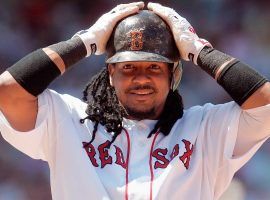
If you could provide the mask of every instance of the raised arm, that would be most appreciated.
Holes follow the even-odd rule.
[[[249,109],[262,106],[270,103],[270,85],[266,78],[261,75],[253,69],[240,61],[213,48],[211,44],[207,41],[198,37],[193,28],[187,20],[176,13],[173,9],[154,3],[149,3],[148,8],[164,19],[170,27],[172,31],[178,48],[182,58],[187,61],[193,61],[194,64],[199,66],[216,80],[228,93],[238,105],[240,105],[242,109]]]
[[[37,96],[44,91],[51,82],[58,76],[64,73],[66,69],[85,57],[95,54],[99,55],[105,53],[106,44],[115,25],[119,20],[129,15],[137,12],[144,7],[144,2],[136,2],[138,3],[123,4],[119,5],[106,14],[102,15],[94,25],[88,29],[78,32],[72,39],[55,44],[42,49],[39,49],[29,54],[20,60],[0,75],[0,109],[13,128],[14,128],[20,131],[28,131],[34,128],[38,109]]]
[[[27,55],[5,71],[4,73],[0,75],[0,108],[5,117],[14,128],[21,131],[27,131],[33,129],[35,125],[35,122],[38,109],[37,96],[45,90],[50,83],[58,76],[64,73],[67,68],[81,59],[86,56],[86,50],[82,40],[78,37],[41,49],[39,49]]]

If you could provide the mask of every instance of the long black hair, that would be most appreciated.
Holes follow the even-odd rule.
[[[103,68],[99,73],[95,75],[87,85],[83,92],[83,99],[87,104],[86,112],[87,116],[86,118],[79,120],[82,124],[87,119],[91,120],[94,124],[94,127],[91,140],[84,145],[86,146],[91,143],[92,143],[95,137],[99,123],[100,124],[106,127],[107,132],[112,132],[114,133],[111,141],[108,146],[108,149],[115,140],[118,135],[121,134],[122,128],[122,123],[123,117],[127,116],[125,109],[121,106],[116,95],[114,88],[110,85],[109,78],[109,73],[107,68]],[[159,130],[161,132],[165,135],[169,134],[174,124],[178,119],[182,117],[183,113],[183,105],[182,98],[176,89],[176,91],[173,91],[171,89],[167,97],[164,109],[159,119],[155,125],[152,131],[149,133],[148,138],[153,134]]]

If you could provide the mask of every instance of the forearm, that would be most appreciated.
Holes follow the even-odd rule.
[[[269,83],[266,78],[261,75],[256,71],[247,65],[232,57],[216,50],[210,47],[205,47],[200,53],[197,61],[199,66],[205,71],[217,80],[217,81],[240,106],[244,109],[248,109],[265,105],[270,103],[270,90],[265,89]]]
[[[39,49],[31,53],[26,56],[9,68],[7,70],[12,76],[20,86],[22,86],[30,95],[36,96],[44,91],[51,82],[57,77],[65,72],[72,65],[80,60],[85,57],[86,53],[85,47],[80,38],[76,37],[75,38],[62,42],[52,45],[42,49]]]
[[[59,75],[64,73],[66,69],[83,58],[94,54],[99,55],[105,53],[107,42],[115,25],[121,19],[137,12],[144,7],[144,2],[137,2],[135,3],[123,4],[119,5],[107,13],[101,16],[95,24],[86,30],[80,31],[71,39],[33,52],[28,55],[16,63],[0,76],[0,108],[5,116],[9,116],[9,121],[16,121],[16,123],[12,124],[15,128],[17,123],[19,124],[18,129],[29,130],[33,128],[37,111],[37,95],[43,92],[52,81]],[[12,102],[18,102],[18,99],[21,99],[20,103],[16,105],[16,109],[13,109],[14,105]],[[23,114],[31,117],[26,120],[23,116]],[[15,112],[22,113],[22,116],[17,116]],[[20,127],[20,124],[31,124],[24,126]]]
[[[9,68],[4,73],[0,75],[0,109],[13,127],[18,130],[23,131],[31,130],[34,127],[37,113],[37,95],[43,92],[54,79],[75,63],[85,57],[86,53],[85,47],[80,38],[76,37],[73,39],[55,44],[42,49],[39,49],[29,54]]]

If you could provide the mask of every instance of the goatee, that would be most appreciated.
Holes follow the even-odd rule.
[[[154,119],[156,116],[156,111],[154,107],[150,109],[145,111],[141,111],[137,110],[134,108],[127,107],[125,108],[127,115],[128,113],[128,118],[136,119],[137,120],[150,119]]]

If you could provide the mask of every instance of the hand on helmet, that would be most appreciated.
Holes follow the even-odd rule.
[[[182,17],[172,9],[161,5],[156,3],[148,3],[147,7],[162,18],[169,25],[173,33],[175,41],[181,56],[181,58],[187,61],[191,60],[192,61],[197,65],[197,59],[200,52],[203,48],[205,46],[211,46],[211,44],[207,41],[198,37],[193,28],[190,24],[186,19]]]
[[[144,2],[135,2],[137,3],[121,4],[117,6],[109,12],[101,16],[93,26],[86,30],[84,30],[80,31],[73,36],[73,37],[78,36],[81,38],[86,47],[87,51],[87,56],[94,54],[99,55],[104,53],[106,49],[106,44],[111,34],[114,27],[118,21],[125,17],[129,15],[137,12],[144,7]]]

